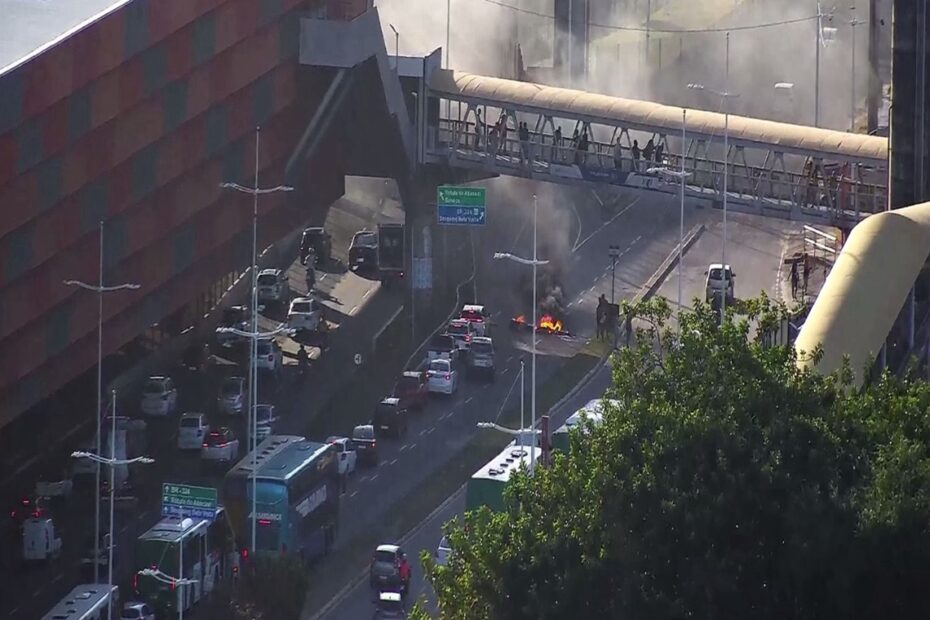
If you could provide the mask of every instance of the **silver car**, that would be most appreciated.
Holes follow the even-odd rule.
[[[246,399],[246,380],[241,377],[229,377],[225,379],[221,385],[217,399],[217,406],[220,413],[231,415],[240,415],[244,410]]]

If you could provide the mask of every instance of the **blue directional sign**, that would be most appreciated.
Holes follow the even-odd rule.
[[[484,188],[442,186],[437,189],[437,220],[439,224],[456,225],[486,225],[486,193]]]

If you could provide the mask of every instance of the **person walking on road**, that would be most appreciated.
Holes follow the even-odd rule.
[[[799,281],[798,268],[798,262],[792,262],[790,278],[792,299],[796,299],[797,297]]]

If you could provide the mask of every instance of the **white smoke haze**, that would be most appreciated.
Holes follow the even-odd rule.
[[[814,19],[765,28],[741,29],[750,26],[815,17],[817,0],[590,0],[590,30],[588,74],[575,77],[575,87],[619,96],[713,110],[721,109],[719,97],[686,89],[689,82],[700,82],[713,89],[737,93],[741,97],[728,101],[732,113],[810,125],[814,123],[814,87],[817,26]],[[554,0],[378,0],[387,49],[393,53],[396,39],[388,24],[393,24],[400,34],[400,54],[425,54],[446,44],[446,10],[451,7],[449,60],[455,70],[513,78],[518,43],[525,67],[551,67],[553,60]],[[863,21],[856,29],[857,115],[863,114],[867,77],[868,3],[864,0],[855,12],[845,3],[835,6],[824,4],[824,13],[833,13],[833,19],[824,19],[824,26],[836,29],[834,40],[821,50],[821,126],[849,130],[850,122],[852,43],[851,16]],[[703,28],[731,29],[730,82],[725,84],[725,32],[668,32]],[[604,26],[646,28],[648,8],[652,14],[647,58],[646,32],[612,29]],[[544,80],[552,85],[569,86],[558,75],[543,71]],[[774,89],[778,82],[792,83],[793,89]],[[576,45],[572,55],[584,55],[584,48]]]

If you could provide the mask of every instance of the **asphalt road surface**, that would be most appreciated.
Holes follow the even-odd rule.
[[[788,234],[798,229],[797,225],[741,216],[728,222],[728,259],[738,274],[738,293],[747,297],[755,295],[759,289],[775,296],[781,290],[779,267]],[[582,306],[589,317],[593,315],[593,308],[587,308],[603,290],[609,296],[610,270],[594,269],[597,254],[605,255],[607,243],[632,243],[638,235],[638,226],[631,221],[619,218],[592,238],[594,247],[605,251],[581,251],[575,266],[582,284],[576,288],[573,307]],[[422,551],[435,553],[444,523],[464,513],[464,494],[461,489],[400,541],[410,558],[415,558],[409,600],[414,601],[424,594],[432,610],[435,603],[430,586],[425,581],[418,559]],[[683,269],[683,298],[688,300],[703,296],[704,286],[703,273],[709,263],[720,261],[721,240],[719,212],[699,212],[688,213],[687,227],[698,221],[705,223],[706,231],[684,256]],[[363,570],[349,589],[330,602],[321,620],[351,620],[371,618],[374,612],[373,594]],[[603,395],[610,383],[611,368],[608,364],[600,367],[583,387],[557,409],[550,412],[553,430],[562,424],[566,418],[589,401]],[[617,281],[623,283],[623,297],[630,297],[654,271],[648,270],[634,251],[630,251],[617,267]],[[665,281],[658,291],[673,303],[677,297],[677,269]],[[466,410],[453,407],[450,411],[458,418],[473,419]],[[674,227],[674,238],[666,245],[666,254],[677,245],[677,227]],[[581,328],[581,332],[588,337],[592,331]],[[638,203],[630,210],[647,207]],[[593,289],[583,286],[593,281]],[[622,229],[633,228],[623,236]],[[469,428],[463,427],[462,432],[467,433]]]
[[[163,368],[174,378],[179,394],[177,413],[164,419],[148,419],[147,452],[157,460],[154,465],[131,466],[139,497],[138,503],[116,511],[115,583],[125,585],[129,583],[135,538],[159,520],[160,484],[165,481],[217,486],[226,468],[204,466],[197,453],[183,454],[176,447],[178,413],[188,411],[213,412],[219,375],[229,369],[218,366],[208,373],[185,369],[175,360]],[[92,582],[92,573],[82,573],[79,561],[84,550],[93,544],[93,476],[77,480],[73,497],[52,507],[56,529],[64,544],[61,556],[46,565],[23,567],[21,561],[22,540],[10,521],[4,522],[0,547],[0,618],[32,619],[41,617],[77,584]],[[334,327],[331,339],[334,349],[352,349],[351,339],[369,337],[380,326],[369,317],[391,315],[404,302],[398,294],[381,294],[379,284],[344,270],[349,241],[355,231],[380,221],[396,221],[399,206],[388,195],[391,189],[378,182],[380,193],[367,194],[367,202],[338,201],[331,210],[325,226],[333,235],[333,261],[320,272],[317,284],[329,319]],[[292,398],[290,383],[259,377],[259,402],[274,402],[283,418],[281,432],[290,432],[302,426],[297,404],[312,397],[310,383],[334,363],[327,354],[313,364],[300,398]],[[39,472],[61,472],[69,465],[68,450],[53,453],[27,475],[23,476],[17,489],[3,498],[4,506],[11,506],[32,488]],[[305,291],[303,267],[291,265],[288,269],[292,286],[298,292]],[[215,419],[216,423],[229,424],[238,435],[245,455],[245,429],[243,420]],[[121,399],[120,415],[141,416],[137,399]],[[270,307],[260,323],[270,327],[284,310]],[[101,506],[102,531],[108,528],[108,507]],[[128,601],[132,593],[124,587],[121,598]],[[224,352],[214,348],[219,363]],[[106,581],[105,569],[99,579]]]
[[[615,206],[600,208],[570,197],[564,203],[552,199],[550,211],[564,217],[559,226],[548,221],[539,234],[557,239],[547,251],[564,259],[563,289],[564,319],[577,345],[594,332],[594,307],[599,293],[610,295],[611,281],[607,245],[619,245],[623,253],[616,270],[615,288],[617,297],[631,297],[677,243],[677,213],[664,197],[621,198]],[[465,383],[454,397],[434,399],[424,411],[413,417],[407,435],[399,441],[382,443],[380,467],[361,471],[351,479],[342,507],[340,529],[335,550],[324,562],[339,562],[339,549],[364,532],[375,530],[384,522],[385,511],[458,454],[476,430],[475,423],[500,410],[519,367],[521,340],[512,340],[509,330],[497,328],[498,380],[492,384]],[[363,282],[344,283],[333,312],[340,326],[332,338],[332,345],[301,385],[263,382],[259,393],[276,404],[283,419],[276,432],[292,432],[306,429],[305,409],[320,398],[321,385],[314,384],[314,376],[325,376],[327,367],[351,357],[354,338],[368,338],[402,301],[400,292],[377,291]],[[528,304],[516,290],[515,282],[527,280],[524,266],[493,261],[490,257],[497,248],[530,257],[532,249],[531,207],[526,192],[508,198],[505,191],[489,213],[493,225],[473,235],[476,281],[471,293],[492,310],[498,323],[506,324],[511,316],[526,311]],[[2,617],[38,618],[76,584],[86,580],[78,572],[79,555],[92,531],[93,505],[78,495],[55,516],[65,544],[63,556],[50,565],[23,572],[15,561],[4,565]],[[157,465],[138,467],[136,478],[142,490],[138,507],[117,515],[116,582],[126,584],[132,565],[133,540],[158,519],[159,486],[162,481],[217,485],[224,471],[203,468],[197,457],[180,455],[175,447],[177,416],[151,422],[148,438]],[[177,371],[180,398],[179,411],[211,411],[216,381],[195,371]],[[544,381],[562,365],[558,353],[538,360],[538,381]],[[351,361],[334,371],[352,373]],[[689,220],[706,217],[706,213],[689,214]],[[335,271],[332,278],[355,278]],[[552,248],[568,240],[563,252]],[[341,432],[350,433],[350,424]]]

